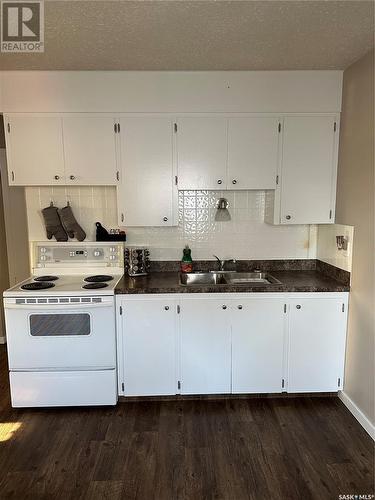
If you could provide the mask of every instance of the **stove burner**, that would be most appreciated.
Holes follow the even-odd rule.
[[[47,282],[31,282],[33,283],[28,283],[24,285],[21,286],[22,289],[31,291],[40,290],[51,288],[55,286],[53,283]]]
[[[86,284],[81,288],[88,289],[98,289],[108,287],[108,284],[106,283],[97,282],[93,282],[91,283]]]
[[[42,276],[36,277],[35,276],[34,281],[39,282],[48,282],[55,281],[59,279],[57,276],[45,275],[47,276]]]
[[[84,281],[90,283],[102,283],[107,281],[111,281],[113,278],[113,276],[107,275],[94,275],[92,276],[91,276],[84,278]]]

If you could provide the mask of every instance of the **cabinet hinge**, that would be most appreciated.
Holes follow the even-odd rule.
[[[119,171],[116,172],[116,178],[118,182],[120,179]]]
[[[178,381],[177,387],[180,391],[181,387],[181,381]]]
[[[121,222],[124,222],[124,215],[125,214],[121,213]]]
[[[278,123],[278,131],[280,134],[281,130],[281,123]]]
[[[339,376],[338,381],[338,387],[340,387],[341,383],[341,379]]]
[[[330,220],[332,217],[332,210],[330,210],[329,215]]]
[[[11,171],[11,174],[12,182],[16,181],[15,180],[15,176],[14,171]]]
[[[120,123],[118,123],[117,126],[117,132],[120,133]]]
[[[335,120],[334,125],[334,132],[336,132],[337,128],[337,123]]]
[[[176,174],[175,179],[175,184],[177,187],[178,183],[178,177]]]
[[[114,132],[117,133],[117,125],[115,122],[114,127]]]
[[[124,387],[125,389],[124,384],[125,386],[124,382],[122,382],[121,387],[122,387],[122,391],[124,391]]]
[[[285,386],[285,381],[286,380],[282,379],[282,388],[286,387]]]
[[[8,133],[10,133],[11,129],[10,127],[10,123],[8,121],[7,126]]]
[[[284,313],[288,312],[287,311],[287,304],[284,304]]]
[[[345,312],[345,305],[343,302],[342,307],[342,312]]]
[[[123,309],[121,305],[119,308],[119,312],[121,316],[123,313]]]
[[[177,133],[177,128],[178,130],[177,124],[178,123],[174,123],[174,132]]]
[[[280,184],[279,183],[279,175],[276,175],[276,185]]]
[[[177,304],[177,314],[180,314],[181,309],[179,304],[178,306]]]

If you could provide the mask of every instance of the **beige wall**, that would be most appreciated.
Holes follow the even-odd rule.
[[[341,123],[337,196],[336,223],[354,225],[354,238],[352,272],[352,287],[350,300],[345,384],[344,391],[373,424],[375,423],[374,392],[374,379],[375,375],[374,356],[375,295],[374,290],[374,136],[374,50],[351,66],[344,72],[343,95],[343,107]]]

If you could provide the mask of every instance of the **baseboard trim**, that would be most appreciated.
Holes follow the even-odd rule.
[[[375,441],[375,425],[371,423],[369,419],[365,415],[351,399],[345,392],[339,390],[338,396],[343,403],[353,415],[370,436]]]
[[[0,336],[0,344],[6,344],[6,337],[4,336]]]

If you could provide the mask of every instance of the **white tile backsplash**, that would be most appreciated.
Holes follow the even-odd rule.
[[[322,225],[318,226],[317,249],[317,259],[321,260],[338,268],[351,272],[352,260],[352,251],[353,245],[354,227],[352,226],[334,224],[332,225]],[[347,250],[338,250],[336,243],[336,237],[341,235],[348,238],[348,246]]]
[[[180,191],[179,196],[179,225],[175,227],[164,227],[126,228],[128,244],[144,244],[150,247],[152,260],[180,260],[183,246],[187,244],[191,245],[193,258],[198,259],[211,259],[214,252],[222,258],[253,259],[294,259],[315,258],[316,250],[315,226],[304,225],[288,226],[274,226],[264,223],[265,191]],[[26,196],[30,240],[46,240],[41,211],[52,199],[56,206],[63,207],[69,200],[78,221],[86,232],[88,240],[95,240],[95,222],[100,221],[108,229],[117,226],[116,187],[26,187]],[[215,201],[222,196],[228,198],[231,222],[215,222]]]
[[[41,210],[46,207],[53,201],[54,205],[60,208],[65,207],[68,201],[71,205],[74,214],[78,222],[86,232],[87,236],[87,240],[95,241],[95,222],[99,220],[107,229],[117,227],[117,214],[116,191],[116,187],[92,187],[88,186],[78,187],[63,187],[58,186],[54,187],[25,187],[29,233],[29,237],[31,241],[41,241],[46,240],[46,235]]]

